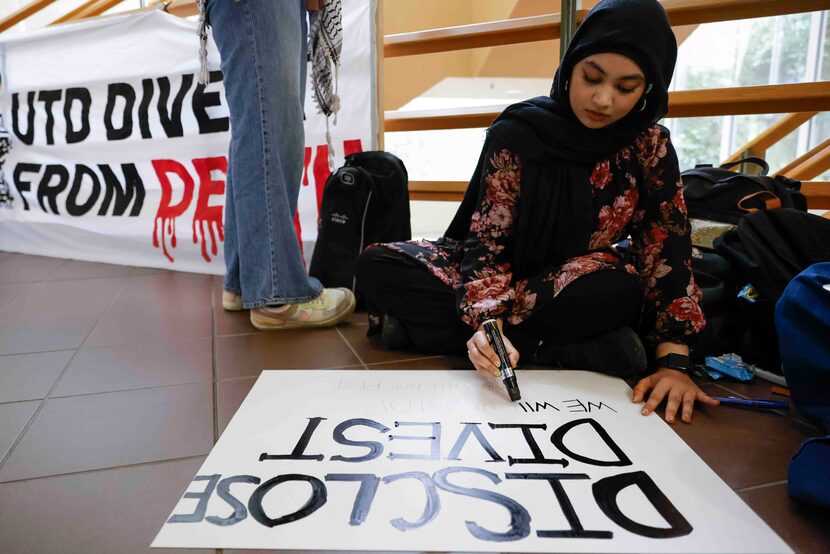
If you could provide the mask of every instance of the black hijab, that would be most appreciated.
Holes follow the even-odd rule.
[[[469,230],[471,216],[478,207],[482,172],[487,161],[482,158],[495,142],[519,156],[522,164],[522,181],[513,238],[511,268],[516,279],[525,278],[541,271],[550,264],[560,264],[570,258],[587,252],[592,226],[592,198],[589,183],[590,172],[598,161],[610,158],[667,113],[668,88],[675,65],[677,46],[664,9],[656,0],[604,0],[593,8],[578,28],[555,76],[550,96],[535,98],[509,106],[490,127],[480,160],[461,205],[445,235],[457,239],[465,238]],[[597,53],[617,53],[629,57],[640,67],[646,78],[646,108],[639,112],[636,108],[618,122],[600,129],[589,129],[581,124],[571,109],[566,86],[575,65],[586,57]]]

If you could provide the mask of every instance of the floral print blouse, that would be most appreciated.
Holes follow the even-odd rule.
[[[655,124],[611,159],[601,161],[595,165],[589,179],[593,195],[593,228],[587,252],[526,279],[514,280],[511,271],[510,239],[522,184],[522,160],[503,145],[493,144],[485,154],[486,167],[482,172],[483,193],[471,220],[468,240],[458,241],[444,237],[436,241],[420,240],[381,245],[420,261],[436,277],[456,290],[460,318],[475,329],[487,318],[503,318],[511,325],[519,325],[578,278],[590,273],[613,268],[638,275],[643,283],[646,321],[653,322],[653,328],[644,330],[644,337],[650,344],[667,341],[683,343],[705,326],[705,320],[700,307],[701,292],[692,278],[690,233],[676,154],[665,129]],[[632,263],[624,262],[612,246],[629,237]],[[611,179],[615,173],[625,179]]]

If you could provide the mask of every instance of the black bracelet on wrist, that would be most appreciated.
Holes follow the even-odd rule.
[[[692,363],[690,357],[686,355],[674,353],[670,353],[654,360],[657,368],[667,368],[677,370],[690,375],[692,368]]]

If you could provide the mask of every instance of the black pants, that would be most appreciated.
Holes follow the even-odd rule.
[[[463,354],[467,350],[466,343],[474,333],[473,329],[461,321],[456,310],[456,292],[430,273],[424,265],[400,253],[381,247],[372,247],[363,252],[358,260],[356,269],[357,287],[364,296],[370,314],[389,314],[399,319],[417,351],[433,354]],[[535,311],[529,319],[517,326],[505,325],[504,332],[525,359],[530,360],[541,339],[547,344],[580,341],[609,332],[622,326],[637,323],[642,303],[642,287],[638,278],[622,270],[605,270],[584,276],[571,283],[555,298]]]

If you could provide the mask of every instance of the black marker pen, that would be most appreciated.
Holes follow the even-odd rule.
[[[496,320],[490,319],[482,323],[484,330],[490,344],[497,354],[500,361],[500,370],[503,382],[512,401],[516,401],[521,399],[521,397],[516,378],[503,342],[501,333],[498,328]]]

